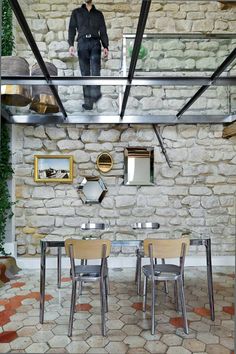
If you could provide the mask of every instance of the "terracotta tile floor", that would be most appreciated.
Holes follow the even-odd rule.
[[[158,294],[158,303],[156,309],[157,328],[154,337],[150,333],[150,306],[145,315],[142,311],[141,303],[142,298],[136,295],[136,289],[134,283],[134,268],[110,270],[110,285],[109,308],[106,321],[107,331],[107,337],[101,337],[99,291],[97,285],[85,284],[82,295],[77,306],[75,317],[73,335],[72,339],[67,337],[71,286],[67,270],[63,271],[62,289],[56,289],[56,282],[55,271],[49,270],[47,274],[45,324],[39,324],[39,271],[23,271],[14,279],[0,289],[0,353],[109,353],[120,354],[124,353],[135,354],[156,353],[179,354],[205,353],[212,354],[232,354],[234,345],[233,331],[234,327],[234,272],[233,268],[214,268],[215,301],[216,317],[215,323],[211,321],[209,315],[206,278],[206,268],[187,268],[185,278],[185,289],[189,327],[189,335],[185,335],[181,327],[182,323],[180,314],[176,312],[173,300],[173,289],[170,283],[169,288],[169,294],[165,295],[160,284]]]

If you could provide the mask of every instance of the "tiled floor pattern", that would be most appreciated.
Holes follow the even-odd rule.
[[[124,353],[133,354],[159,353],[176,354],[233,354],[234,340],[233,334],[234,324],[233,318],[234,314],[234,287],[235,277],[232,268],[214,268],[214,278],[216,321],[212,322],[209,316],[206,277],[206,268],[186,268],[185,279],[185,291],[187,303],[187,311],[190,331],[188,336],[183,333],[181,315],[175,311],[172,288],[169,284],[169,294],[165,296],[160,283],[156,313],[157,327],[155,336],[150,334],[150,307],[148,307],[146,314],[142,312],[142,298],[136,295],[136,289],[134,283],[134,269],[110,270],[110,285],[109,308],[106,321],[107,331],[107,337],[101,337],[99,289],[97,285],[85,284],[82,295],[78,301],[74,324],[73,337],[67,338],[71,286],[67,271],[63,271],[62,290],[56,289],[56,282],[55,271],[49,270],[47,274],[45,324],[39,324],[39,271],[23,271],[16,277],[0,289],[0,353],[95,353],[99,354],[108,353],[120,354]]]

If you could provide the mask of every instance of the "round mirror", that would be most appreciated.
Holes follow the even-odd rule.
[[[103,152],[97,157],[97,161],[96,161],[99,172],[100,170],[102,173],[106,173],[108,172],[112,169],[113,165],[113,161],[112,156],[108,153],[107,152]]]

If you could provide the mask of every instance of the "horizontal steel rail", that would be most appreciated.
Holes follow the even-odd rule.
[[[217,78],[213,83],[210,77],[193,76],[189,77],[167,76],[151,76],[134,77],[132,82],[128,82],[126,77],[116,77],[118,76],[110,77],[76,77],[52,76],[49,83],[46,79],[41,76],[32,76],[34,77],[26,76],[1,76],[1,84],[4,85],[51,85],[49,84],[64,86],[96,85],[107,86],[121,86],[125,85],[136,86],[199,86],[204,85],[227,86],[236,85],[236,76]]]
[[[144,38],[153,39],[151,38],[160,39],[172,38],[181,39],[235,39],[236,37],[236,33],[204,33],[206,34],[198,33],[149,33],[145,33],[144,32],[143,37]],[[124,32],[123,37],[124,38],[131,39],[135,39],[135,34],[125,33]],[[197,0],[192,0],[195,1]]]
[[[187,115],[183,116],[179,121],[175,115],[127,115],[122,118],[118,115],[83,115],[81,114],[68,116],[65,120],[62,115],[54,114],[43,115],[33,114],[30,115],[18,115],[6,116],[5,119],[11,124],[27,124],[31,125],[36,124],[43,124],[41,125],[50,124],[86,124],[84,125],[93,124],[162,124],[166,125],[187,124],[216,124],[231,123],[236,121],[236,115],[227,116],[223,115],[204,116],[200,115]]]

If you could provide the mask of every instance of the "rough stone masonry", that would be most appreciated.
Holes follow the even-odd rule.
[[[149,236],[176,237],[187,231],[195,235],[206,235],[212,238],[213,255],[234,255],[235,245],[236,138],[222,139],[222,125],[180,125],[175,126],[161,125],[160,129],[168,155],[172,163],[172,168],[168,167],[151,125],[90,125],[32,126],[14,125],[12,136],[15,195],[15,228],[19,255],[35,255],[40,252],[39,245],[40,239],[48,235],[60,236],[81,235],[80,224],[89,220],[96,222],[110,222],[110,229],[104,236],[114,239],[134,239]],[[138,61],[138,72],[146,74],[170,72],[176,74],[188,70],[196,74],[212,72],[235,45],[236,40],[195,41],[174,39],[156,40],[146,39],[143,43],[149,55]],[[145,33],[236,33],[236,8],[223,9],[220,3],[215,1],[175,2],[162,2],[152,1]],[[57,66],[59,75],[67,76],[80,75],[77,60],[69,57],[67,39],[68,22],[72,9],[80,5],[80,1],[48,0],[28,0],[20,3],[43,57]],[[110,59],[102,62],[102,76],[117,76],[121,69],[122,33],[135,33],[141,1],[97,0],[95,4],[103,12],[106,19],[110,41]],[[169,87],[142,87],[132,88],[127,109],[127,114],[175,114],[196,91],[196,87]],[[124,186],[124,148],[130,146],[155,147],[155,186]],[[34,183],[34,154],[65,154],[74,156],[74,179],[72,184]],[[196,102],[188,113],[213,114],[226,114],[228,109],[228,92],[225,87],[218,87],[209,90]],[[101,204],[95,205],[83,204],[78,195],[77,188],[83,176],[100,175],[109,189]],[[81,114],[82,88],[78,86],[59,87],[59,93],[69,114]],[[93,113],[106,114],[117,112],[119,87],[102,87],[103,95]],[[15,24],[16,43],[15,54],[26,58],[31,65],[36,62],[19,27]],[[96,158],[101,151],[109,151],[114,159],[114,168],[106,174],[100,174],[96,167]],[[130,224],[137,221],[151,221],[160,223],[160,230],[146,234],[133,231]],[[231,103],[235,103],[235,92],[231,89]],[[191,252],[200,254],[201,250],[191,248]]]

